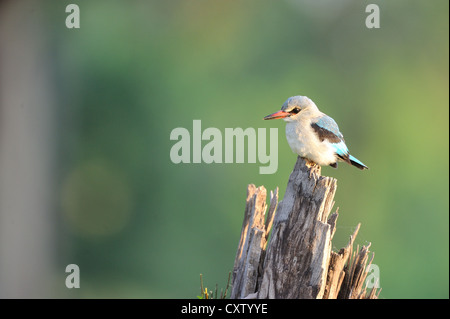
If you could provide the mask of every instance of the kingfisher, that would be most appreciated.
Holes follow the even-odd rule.
[[[287,122],[286,127],[286,137],[289,145],[292,151],[308,161],[310,165],[330,166],[334,168],[338,167],[338,161],[346,162],[362,170],[369,168],[366,165],[350,154],[343,137],[336,122],[329,116],[321,112],[313,101],[305,96],[294,96],[287,99],[282,106],[281,110],[272,114],[265,116],[263,120],[282,119]]]

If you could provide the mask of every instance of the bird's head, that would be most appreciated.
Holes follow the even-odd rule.
[[[294,96],[287,99],[283,104],[280,111],[274,113],[266,116],[263,120],[279,119],[283,119],[288,122],[296,121],[300,116],[302,112],[311,108],[317,108],[312,100],[305,96]]]

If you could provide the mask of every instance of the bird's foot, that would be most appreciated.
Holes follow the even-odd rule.
[[[307,159],[305,159],[306,164],[305,164],[309,169],[309,178],[311,179],[313,174],[316,174],[317,169],[321,167],[320,166],[314,162]]]

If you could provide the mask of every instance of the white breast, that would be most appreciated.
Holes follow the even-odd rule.
[[[299,118],[297,121],[287,122],[286,127],[286,138],[293,152],[320,165],[325,166],[336,162],[336,158],[335,151],[327,140],[321,142],[314,131],[311,126],[311,118]]]

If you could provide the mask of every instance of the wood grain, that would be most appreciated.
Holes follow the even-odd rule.
[[[337,186],[337,179],[321,176],[320,166],[314,165],[299,157],[298,158],[288,182],[283,200],[278,204],[278,187],[271,195],[269,209],[266,217],[267,206],[266,201],[267,193],[264,186],[248,185],[246,205],[240,240],[234,263],[231,298],[273,298],[288,299],[377,298],[376,289],[366,294],[363,286],[367,273],[367,263],[370,244],[362,247],[360,252],[352,254],[353,243],[361,225],[357,226],[346,247],[337,252],[332,252],[332,239],[335,232],[338,215],[337,211],[330,215]]]

